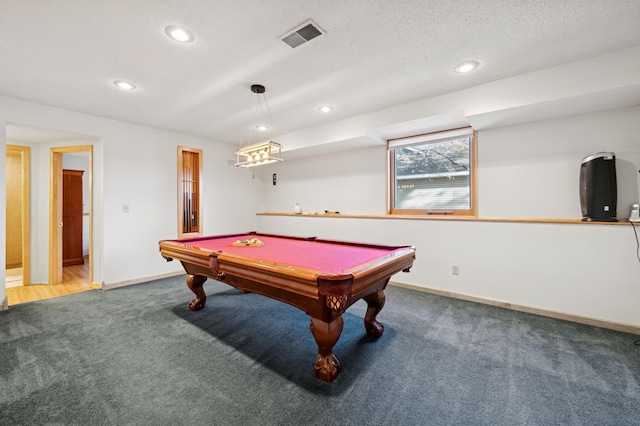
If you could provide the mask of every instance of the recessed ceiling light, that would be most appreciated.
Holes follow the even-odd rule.
[[[328,113],[332,111],[333,111],[333,107],[326,105],[318,108],[319,111],[324,113]]]
[[[473,70],[479,66],[479,63],[476,61],[465,61],[454,68],[454,71],[458,73],[465,73],[469,72]]]
[[[257,124],[256,129],[260,131],[265,131],[269,129],[269,127],[265,125],[258,125]]]
[[[136,89],[136,85],[132,83],[126,81],[120,80],[114,80],[113,83],[114,85],[123,90],[127,90],[127,91]]]
[[[192,32],[185,28],[177,26],[169,26],[165,28],[165,33],[172,39],[179,42],[186,43],[190,42],[194,40],[194,36]]]

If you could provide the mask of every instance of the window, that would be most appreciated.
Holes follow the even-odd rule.
[[[201,180],[202,164],[202,150],[182,147],[178,147],[178,238],[181,238],[201,235],[202,230],[201,201],[201,194],[202,184]]]
[[[390,214],[435,214],[476,215],[476,163],[475,132],[470,128],[459,129],[387,141],[390,167]]]

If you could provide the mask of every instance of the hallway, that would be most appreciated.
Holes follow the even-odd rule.
[[[88,261],[85,261],[85,264],[69,266],[63,268],[63,283],[53,285],[43,284],[34,284],[23,287],[19,273],[20,268],[17,269],[7,270],[7,286],[6,290],[9,306],[33,301],[59,297],[90,290],[100,289],[99,285],[91,285],[88,281],[89,270]]]

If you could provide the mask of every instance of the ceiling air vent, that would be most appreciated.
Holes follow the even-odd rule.
[[[309,20],[296,28],[280,37],[281,40],[291,47],[294,48],[311,40],[315,38],[324,33],[316,23],[311,20]]]

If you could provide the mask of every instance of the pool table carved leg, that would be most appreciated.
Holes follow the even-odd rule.
[[[332,352],[334,346],[340,337],[344,324],[342,316],[339,316],[328,324],[320,319],[311,318],[310,329],[315,339],[319,349],[314,368],[315,374],[318,378],[327,382],[333,381],[340,371],[340,363]]]
[[[364,300],[367,302],[368,306],[364,319],[364,323],[367,334],[377,338],[381,337],[384,331],[384,325],[376,319],[377,314],[381,311],[385,303],[386,297],[384,291],[382,290],[364,297]]]
[[[206,303],[206,294],[202,286],[208,277],[199,275],[195,275],[189,274],[187,277],[187,285],[192,292],[196,295],[196,298],[190,301],[189,306],[190,311],[196,311],[200,310],[204,308]]]

